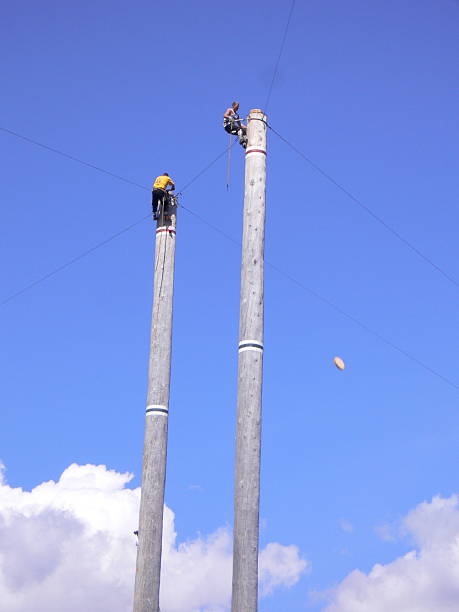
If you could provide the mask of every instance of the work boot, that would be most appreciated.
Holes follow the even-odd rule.
[[[241,128],[238,132],[238,136],[239,142],[243,148],[246,148],[247,144],[247,138],[244,134],[243,130]]]

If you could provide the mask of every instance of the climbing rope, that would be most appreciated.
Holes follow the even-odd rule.
[[[230,182],[230,170],[231,150],[231,138],[232,134],[229,134],[229,141],[228,152],[227,171],[226,184],[227,190],[229,190]]]

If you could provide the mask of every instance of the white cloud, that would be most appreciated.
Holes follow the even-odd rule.
[[[201,492],[204,490],[202,486],[198,484],[189,484],[187,488],[190,491],[194,491]]]
[[[140,489],[126,488],[133,475],[117,473],[102,466],[73,464],[64,471],[59,480],[42,483],[30,492],[8,486],[0,473],[0,611],[11,612],[78,612],[84,609],[102,612],[131,612],[136,549],[133,531],[137,526]],[[222,528],[207,536],[178,544],[174,526],[174,513],[165,506],[163,549],[162,612],[226,612],[229,606],[232,568],[231,535],[227,528]],[[307,562],[301,559],[297,547],[271,543],[260,553],[260,589],[263,594],[270,594],[275,588],[293,586],[307,567]]]
[[[391,609],[400,612],[457,612],[459,608],[459,501],[456,495],[449,498],[434,497],[431,502],[421,503],[402,520],[402,532],[413,539],[415,546],[414,550],[386,565],[376,564],[368,574],[355,570],[348,575],[332,593],[330,603],[323,612],[386,612]]]
[[[375,527],[375,533],[384,541],[388,542],[392,542],[396,540],[396,535],[395,530],[393,525],[388,524],[384,523]]]
[[[354,527],[353,524],[349,521],[345,519],[341,519],[337,522],[342,530],[348,533],[352,533],[354,531]]]
[[[299,556],[299,549],[295,546],[284,546],[277,543],[269,543],[261,552],[259,558],[259,567],[260,591],[262,595],[270,595],[278,586],[283,586],[292,587],[298,580],[300,575],[305,572],[310,570],[310,564]]]

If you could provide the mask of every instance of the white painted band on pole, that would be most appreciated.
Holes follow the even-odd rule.
[[[248,351],[258,352],[259,353],[263,353],[263,348],[255,347],[242,347],[237,351],[240,353]]]
[[[162,415],[167,416],[168,414],[168,406],[164,405],[148,405],[146,408],[146,415]]]
[[[240,352],[250,351],[254,351],[262,353],[264,349],[263,344],[263,343],[257,340],[244,340],[239,342],[239,346],[238,350],[240,354]]]

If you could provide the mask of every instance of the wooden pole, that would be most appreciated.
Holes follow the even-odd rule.
[[[264,245],[266,170],[266,117],[261,110],[255,109],[250,112],[248,119],[246,158],[240,308],[238,375],[238,401],[236,449],[235,504],[233,562],[232,612],[256,612],[258,599],[258,566],[261,418],[263,346],[264,294]]]
[[[164,496],[167,448],[169,391],[170,379],[174,267],[176,234],[175,229],[176,209],[175,202],[169,209],[170,216],[161,215],[157,223],[156,236],[153,309],[152,316],[149,370],[144,445],[142,478],[134,600],[134,612],[159,612],[159,601],[161,562]]]

